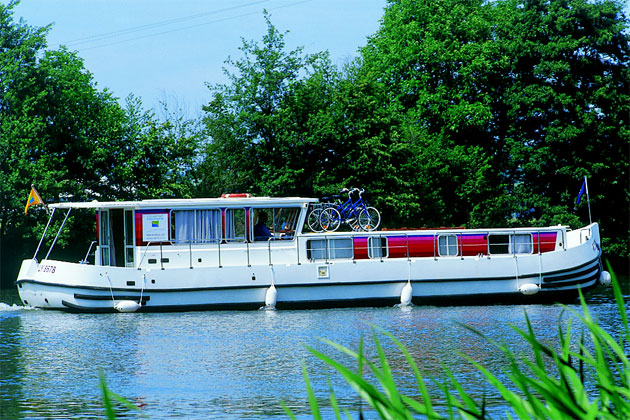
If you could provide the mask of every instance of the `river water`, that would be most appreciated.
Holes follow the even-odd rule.
[[[281,404],[286,404],[301,418],[309,418],[308,399],[301,366],[305,365],[326,418],[334,417],[327,399],[330,383],[342,407],[348,410],[353,418],[358,418],[359,400],[341,377],[309,353],[308,345],[347,363],[351,361],[320,340],[328,339],[356,350],[363,338],[368,355],[375,355],[371,326],[377,326],[391,332],[405,344],[425,373],[440,380],[445,377],[441,366],[447,366],[468,391],[482,399],[484,395],[492,413],[503,418],[507,409],[482,379],[481,374],[462,358],[463,354],[498,371],[507,363],[488,342],[462,326],[473,327],[490,338],[507,344],[518,353],[527,355],[530,349],[510,325],[524,328],[526,312],[538,335],[549,344],[556,343],[558,319],[565,327],[573,316],[560,305],[516,305],[433,307],[429,306],[288,311],[247,311],[129,314],[74,314],[23,308],[14,290],[1,290],[0,298],[0,419],[104,418],[98,372],[103,371],[110,389],[141,407],[140,412],[152,419],[246,419],[287,418]],[[619,331],[621,322],[610,288],[599,288],[589,294],[589,308],[607,331]],[[402,356],[393,343],[381,335],[379,339],[399,380],[399,388],[414,396],[414,380]],[[630,293],[629,278],[623,277],[622,286],[627,304]],[[137,418],[138,414],[120,409],[118,418]],[[363,406],[367,418],[377,417]],[[436,387],[431,385],[440,404]],[[580,305],[568,305],[578,310]]]

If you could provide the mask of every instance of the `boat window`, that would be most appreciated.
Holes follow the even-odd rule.
[[[438,235],[438,250],[439,256],[456,256],[459,254],[458,249],[458,243],[457,236],[452,234],[447,235]]]
[[[368,237],[368,254],[369,258],[380,258],[387,257],[388,255],[387,238],[383,237]]]
[[[280,208],[257,208],[252,212],[253,237],[255,241],[280,240],[290,240],[294,238],[295,231],[300,212],[300,208],[296,207],[284,207]]]
[[[213,209],[211,210],[173,210],[171,216],[171,231],[172,239],[178,243],[213,243],[221,240],[222,232],[222,215],[220,209]]]
[[[333,239],[329,240],[330,259],[348,259],[353,257],[353,242],[351,238],[341,238],[337,239]]]
[[[327,259],[328,252],[327,249],[327,239],[319,239],[317,240],[309,240],[307,243],[307,257],[312,260]]]
[[[336,238],[334,239],[321,239],[309,240],[307,243],[307,257],[312,260],[323,259],[351,259],[353,256],[353,242],[351,238]]]
[[[245,209],[227,209],[225,213],[225,239],[229,242],[244,242],[246,239],[245,233],[246,229],[246,214]]]
[[[489,254],[510,254],[510,234],[490,234],[488,236]]]
[[[528,233],[526,234],[512,234],[512,246],[515,254],[531,254],[533,251],[532,235]]]

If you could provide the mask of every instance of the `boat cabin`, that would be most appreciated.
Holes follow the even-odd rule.
[[[189,268],[213,266],[218,267],[285,263],[292,264],[305,262],[326,263],[336,260],[355,260],[406,258],[447,258],[488,257],[547,253],[566,246],[566,227],[480,230],[463,228],[401,231],[311,233],[304,225],[310,206],[318,200],[309,198],[229,197],[198,199],[150,200],[126,202],[60,203],[50,206],[56,209],[91,208],[96,210],[96,240],[95,265],[144,269]]]
[[[92,208],[96,210],[96,245],[95,264],[104,266],[135,267],[157,264],[161,266],[172,262],[183,254],[182,249],[195,249],[197,253],[210,252],[222,246],[226,250],[244,245],[248,247],[278,241],[291,243],[301,231],[309,204],[318,200],[306,198],[228,197],[223,198],[167,200],[149,200],[125,202],[60,203],[52,205],[53,209]],[[203,256],[199,256],[197,263],[203,263]],[[160,257],[154,257],[158,248]]]

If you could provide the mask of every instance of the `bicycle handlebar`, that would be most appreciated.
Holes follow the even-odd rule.
[[[357,188],[353,188],[349,189],[347,188],[343,188],[338,191],[341,193],[347,193],[349,197],[356,191],[359,195],[360,198],[362,195],[365,191],[362,187],[361,189]]]

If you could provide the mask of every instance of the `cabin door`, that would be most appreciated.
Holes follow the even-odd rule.
[[[101,265],[108,266],[117,266],[122,267],[127,266],[128,259],[127,238],[127,230],[125,225],[128,211],[120,209],[101,210],[99,216],[100,224],[99,228],[100,236]],[[133,249],[131,255],[131,262],[133,265]],[[133,245],[133,235],[129,239]],[[131,219],[133,219],[133,211],[131,211]],[[131,228],[133,233],[133,224]]]

